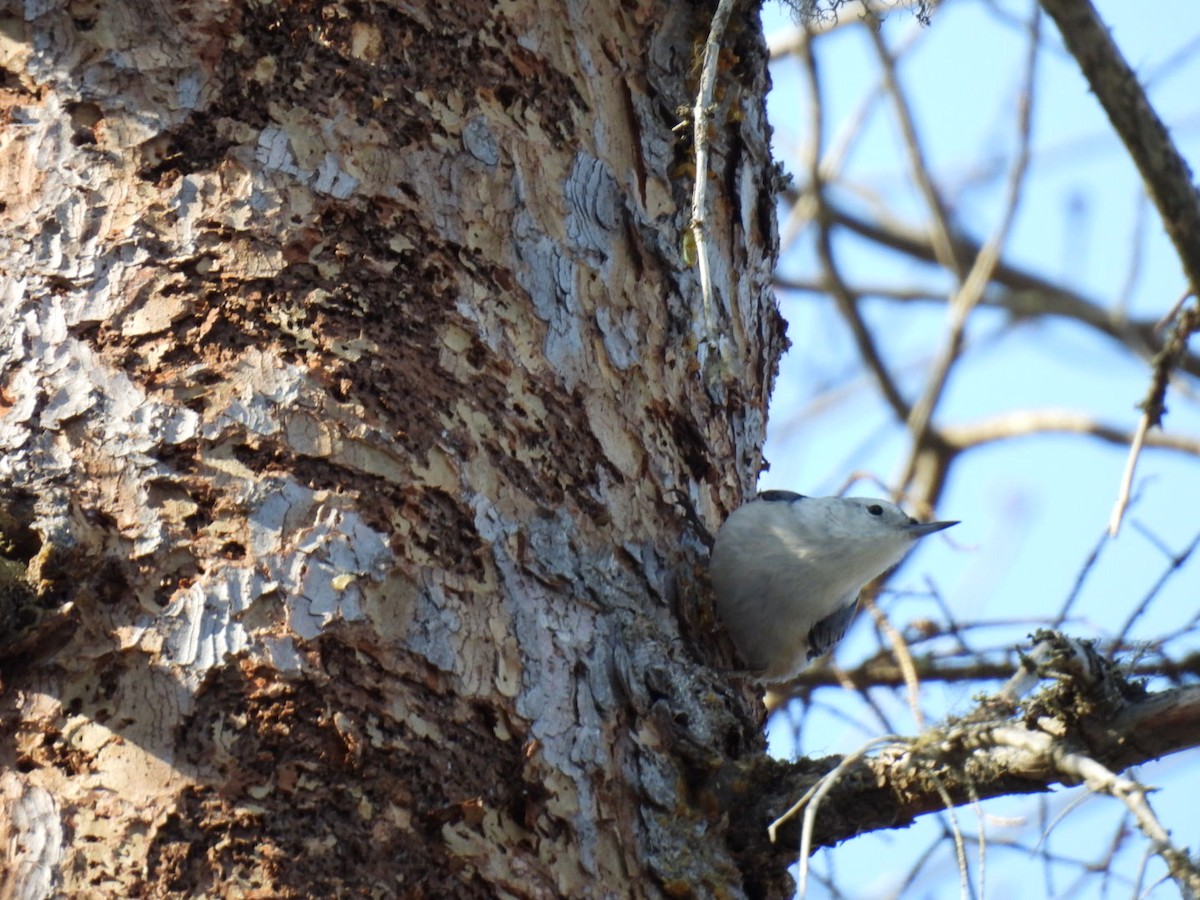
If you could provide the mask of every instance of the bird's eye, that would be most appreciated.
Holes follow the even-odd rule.
[[[882,514],[883,510],[881,506],[877,504],[873,504],[867,507],[867,512],[873,516],[878,516]]]

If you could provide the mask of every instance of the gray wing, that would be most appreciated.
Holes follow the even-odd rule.
[[[853,619],[856,611],[858,599],[857,592],[834,612],[814,624],[809,632],[807,658],[812,660],[834,647],[842,639]]]

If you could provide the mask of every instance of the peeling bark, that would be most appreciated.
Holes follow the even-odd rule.
[[[743,877],[721,810],[701,806],[691,792],[728,759],[762,752],[758,705],[722,676],[698,577],[705,535],[754,483],[782,329],[768,286],[775,242],[773,179],[764,117],[765,53],[754,13],[739,12],[718,91],[711,192],[716,286],[728,357],[708,366],[694,272],[680,255],[691,188],[687,139],[671,131],[690,98],[692,57],[707,28],[705,8],[650,0],[612,5],[313,3],[100,4],[46,0],[0,22],[0,463],[0,552],[16,569],[14,615],[0,635],[0,795],[5,898],[97,894],[135,896],[684,896],[776,892],[788,883],[780,865]]]

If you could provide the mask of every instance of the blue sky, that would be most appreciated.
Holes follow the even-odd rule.
[[[1079,436],[1053,435],[1009,441],[966,453],[956,464],[938,515],[964,523],[927,543],[890,586],[919,594],[883,600],[895,623],[939,613],[925,594],[928,578],[959,620],[1023,622],[988,631],[984,645],[1018,643],[1034,621],[1056,613],[1109,520],[1128,450]],[[1185,284],[1181,268],[1133,167],[1048,19],[1043,20],[1030,175],[1004,259],[1068,285],[1105,307],[1126,296],[1130,316],[1158,318],[1176,302]],[[962,228],[982,242],[999,221],[1003,179],[979,174],[1004,170],[1014,144],[1015,103],[1025,54],[1025,34],[993,10],[1025,20],[1031,3],[948,0],[925,30],[907,12],[893,12],[883,27],[890,45],[916,38],[900,69],[937,182]],[[761,489],[786,488],[812,494],[835,493],[853,470],[871,472],[890,484],[905,459],[908,442],[862,373],[850,335],[829,301],[783,291],[778,298],[794,346],[782,363],[772,409]],[[973,345],[952,381],[935,421],[960,424],[1007,410],[1065,408],[1132,431],[1148,384],[1149,366],[1113,342],[1074,323],[1040,319],[1011,327],[1000,313],[980,311],[967,331]],[[1076,637],[1110,637],[1200,529],[1200,460],[1152,449],[1143,455],[1135,484],[1138,496],[1119,538],[1107,544],[1080,592],[1069,629]],[[1178,0],[1147,5],[1097,0],[1097,8],[1194,170],[1200,167],[1200,2]],[[866,186],[909,225],[922,225],[928,218],[910,182],[889,106],[882,102],[850,155],[843,178]],[[865,310],[910,399],[916,396],[945,330],[944,305],[873,302]],[[847,27],[817,43],[826,95],[826,134],[833,135],[879,77],[869,40],[859,27]],[[771,67],[775,88],[769,101],[777,159],[800,174],[808,122],[800,62],[784,59]],[[1164,787],[1152,802],[1178,842],[1200,849],[1200,826],[1188,796],[1200,788],[1196,754],[1183,754],[1144,770],[1141,777]],[[817,869],[831,862],[849,896],[886,896],[889,872],[857,881],[846,873],[881,870],[855,865],[860,854],[919,852],[934,832],[906,833],[861,839],[818,857]],[[1184,628],[1200,610],[1200,551],[1158,593],[1134,634],[1143,640]],[[946,286],[934,270],[842,240],[837,247],[845,271],[859,282]],[[1050,841],[1090,859],[1098,853],[1096,834],[1109,835],[1123,809],[1112,799],[1094,797],[1056,826]],[[808,753],[845,752],[872,735],[833,714],[808,717],[799,748]],[[1074,868],[1065,866],[1048,886],[1041,866],[995,852],[987,893],[1004,897],[1001,873],[1034,881],[1043,896],[1069,892]],[[1200,435],[1199,385],[1193,380],[1168,394],[1167,431]],[[817,271],[807,231],[781,258],[780,274],[803,278]],[[849,666],[878,647],[869,622],[860,619],[839,651],[838,660]],[[970,707],[970,690],[953,686],[927,690],[926,710],[936,716]],[[919,896],[958,896],[958,875],[948,855],[938,880]],[[1057,795],[1049,800],[999,801],[1005,815],[1030,816],[1039,803],[1064,803]],[[763,13],[767,34],[792,26],[789,12],[773,3]],[[818,701],[859,716],[855,699],[825,690]],[[913,732],[912,717],[884,695],[897,727]],[[776,727],[771,741],[781,755],[793,749],[788,727]],[[1191,633],[1169,647],[1176,653],[1200,649],[1200,637]],[[1041,831],[1027,823],[1017,829],[1031,843]],[[881,496],[879,488],[863,484],[850,493]],[[1095,879],[1072,896],[1091,896]],[[1090,833],[1078,848],[1070,834]]]

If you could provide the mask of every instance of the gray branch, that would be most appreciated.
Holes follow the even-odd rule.
[[[1041,0],[1042,7],[1057,25],[1067,48],[1074,57],[1141,174],[1179,256],[1193,292],[1200,289],[1200,197],[1193,183],[1190,168],[1175,147],[1167,129],[1151,105],[1145,92],[1089,0]]]

